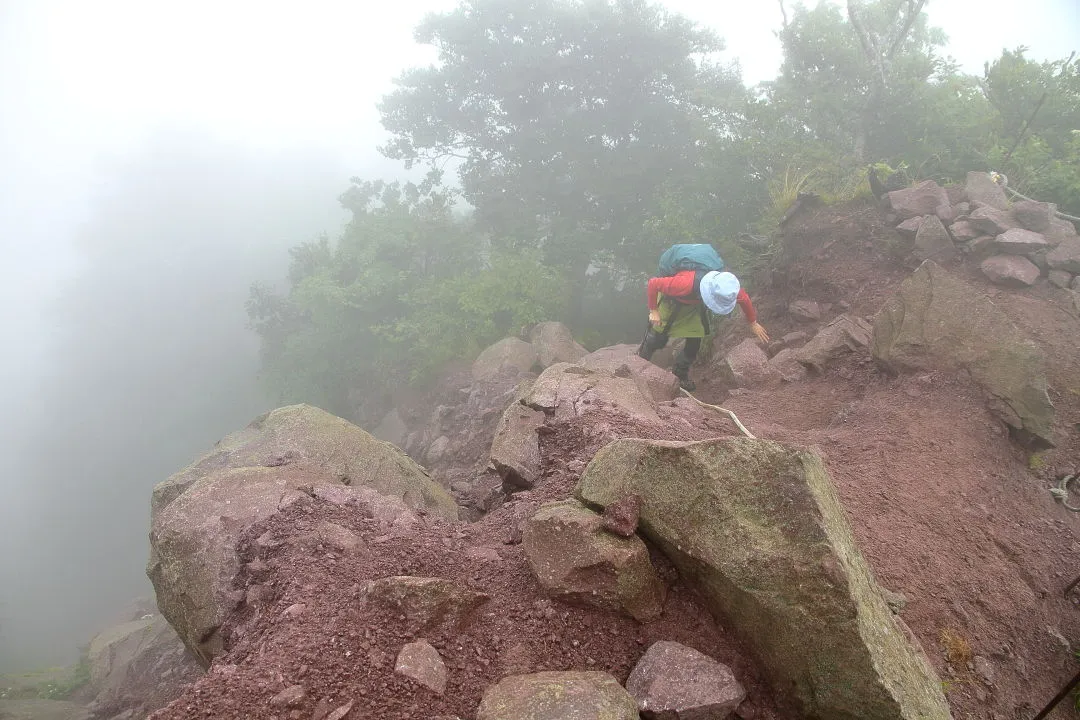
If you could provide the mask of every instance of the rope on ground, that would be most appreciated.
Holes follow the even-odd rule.
[[[1080,512],[1080,507],[1069,505],[1068,500],[1070,492],[1070,486],[1073,481],[1080,480],[1080,473],[1074,474],[1066,474],[1060,480],[1057,487],[1050,488],[1049,493],[1067,509],[1074,512]]]
[[[1002,186],[1008,193],[1023,200],[1037,202],[1030,198],[1016,191],[1007,185],[1007,180],[1004,175],[994,172],[990,172],[991,176],[995,182]],[[1074,222],[1080,222],[1080,217],[1070,215],[1055,209],[1054,213],[1057,217]]]
[[[699,405],[703,407],[718,411],[727,415],[744,435],[751,439],[757,439],[741,422],[735,414],[735,413],[722,407],[705,403],[701,401],[683,387],[680,391]]]

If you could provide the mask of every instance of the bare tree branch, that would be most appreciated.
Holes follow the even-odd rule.
[[[891,60],[909,34],[922,11],[927,1],[928,0],[906,0],[902,8],[901,13],[905,9],[907,10],[906,17],[903,17],[903,22],[897,35],[893,39],[885,58]]]
[[[780,10],[782,15],[783,21],[783,28],[786,30],[788,26],[788,18],[785,7],[784,0],[779,0]]]

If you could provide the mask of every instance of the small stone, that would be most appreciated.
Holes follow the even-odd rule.
[[[817,302],[810,300],[797,300],[789,305],[789,313],[798,320],[802,322],[815,322],[821,320],[821,310],[820,306]]]
[[[975,227],[969,222],[965,220],[958,220],[952,224],[949,230],[956,242],[968,242],[980,236],[984,235],[983,231]]]
[[[605,508],[602,518],[602,528],[622,537],[632,537],[636,532],[641,506],[641,497],[635,494],[631,494]]]
[[[336,709],[327,716],[325,720],[341,720],[347,716],[352,709],[356,701],[349,701],[349,702]]]
[[[1050,283],[1055,286],[1064,289],[1069,288],[1074,282],[1074,278],[1072,274],[1063,270],[1053,270],[1049,272],[1048,277]]]
[[[1016,227],[1016,224],[1007,212],[987,206],[983,206],[972,212],[967,221],[971,226],[987,234],[996,236]]]
[[[995,675],[993,667],[989,661],[984,656],[975,656],[973,659],[973,665],[974,671],[986,685],[993,686]]]
[[[746,692],[728,667],[692,648],[670,641],[659,641],[650,646],[631,673],[626,684],[627,691],[637,700],[640,711],[650,717],[667,718],[726,718],[745,700]]]
[[[445,691],[448,677],[447,669],[437,650],[426,641],[421,640],[407,644],[402,648],[397,657],[395,668],[396,673],[414,680],[438,695],[442,695]]]
[[[306,692],[303,686],[299,685],[293,685],[281,691],[270,700],[270,706],[277,708],[294,707],[302,703],[306,696]]]
[[[924,219],[921,215],[916,217],[910,218],[897,225],[896,230],[904,237],[908,239],[914,239]]]
[[[591,671],[559,672],[549,671],[523,675],[509,675],[485,691],[476,713],[477,720],[638,720],[638,705],[610,673]]]
[[[785,334],[781,339],[781,341],[784,346],[789,347],[799,343],[804,342],[809,339],[809,334],[805,331],[796,331]]]
[[[941,261],[957,254],[957,249],[943,223],[935,214],[926,217],[916,233],[914,254],[919,260],[934,259]]]
[[[1041,274],[1039,268],[1030,261],[1023,257],[1012,255],[997,255],[984,260],[980,267],[985,276],[996,284],[1013,287],[1020,287],[1031,286],[1037,281]]]
[[[738,387],[766,386],[779,383],[781,378],[769,363],[769,357],[754,339],[746,339],[721,358],[717,368],[722,378],[731,385]]]
[[[781,351],[769,360],[769,364],[781,377],[786,382],[797,382],[806,378],[808,374],[807,368],[797,358],[797,350],[788,348]]]
[[[306,610],[306,604],[302,603],[296,603],[291,605],[283,611],[282,615],[285,617],[297,617],[303,614]]]

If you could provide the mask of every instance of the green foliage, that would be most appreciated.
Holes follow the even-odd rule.
[[[924,0],[848,0],[843,11],[829,1],[795,8],[780,35],[785,57],[778,79],[749,90],[740,84],[737,71],[716,61],[723,42],[711,33],[647,0],[467,0],[450,12],[428,16],[415,37],[438,52],[437,63],[405,72],[379,108],[391,138],[383,154],[432,169],[420,185],[356,181],[341,200],[354,216],[340,240],[321,238],[293,248],[288,294],[252,287],[248,314],[262,337],[264,376],[281,401],[305,400],[346,415],[402,384],[422,381],[447,363],[538,320],[566,319],[589,345],[634,341],[643,328],[645,280],[663,250],[674,242],[711,242],[740,276],[773,261],[781,249],[776,225],[801,192],[815,193],[827,204],[869,197],[868,160],[883,180],[901,168],[907,179],[959,180],[971,169],[1002,169],[1021,192],[1080,210],[1080,81],[1073,62],[1032,63],[1019,48],[988,64],[982,79],[963,74],[943,54],[947,36],[927,23]],[[441,167],[454,160],[460,191],[442,185]],[[460,198],[470,203],[471,215],[457,218],[452,210]]]
[[[562,316],[567,296],[564,275],[540,263],[534,254],[492,251],[486,238],[476,232],[469,220],[453,216],[450,193],[440,185],[437,173],[420,185],[356,181],[341,200],[354,216],[336,245],[325,238],[293,248],[289,292],[284,296],[262,286],[253,286],[247,309],[253,325],[262,338],[264,380],[280,403],[309,402],[344,416],[354,416],[357,407],[373,400],[376,406],[399,385],[423,380],[450,360],[467,356],[525,324]]]

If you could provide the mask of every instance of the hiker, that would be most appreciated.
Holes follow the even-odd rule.
[[[734,274],[724,271],[682,270],[671,275],[649,278],[648,285],[649,327],[638,354],[648,361],[654,352],[666,346],[670,337],[685,338],[685,346],[676,358],[673,372],[679,378],[680,386],[690,393],[697,388],[689,377],[689,370],[699,351],[702,339],[710,333],[708,310],[718,315],[729,315],[738,304],[758,339],[762,343],[769,343],[769,336],[764,327],[757,322],[756,311],[749,297]]]

